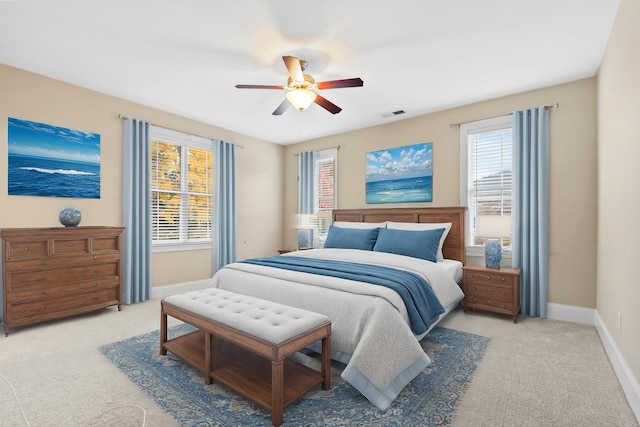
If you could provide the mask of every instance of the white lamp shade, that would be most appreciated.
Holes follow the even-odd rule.
[[[511,215],[478,215],[476,218],[476,237],[495,238],[510,237]]]

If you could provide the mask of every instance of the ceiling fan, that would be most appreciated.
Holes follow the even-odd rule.
[[[289,72],[288,82],[286,86],[272,85],[255,85],[239,84],[234,87],[241,89],[272,89],[287,90],[286,98],[276,109],[272,114],[275,115],[281,115],[292,105],[299,110],[302,111],[309,107],[314,102],[328,111],[333,114],[339,113],[342,109],[317,93],[316,90],[352,87],[358,87],[363,86],[363,82],[361,78],[355,78],[336,80],[321,82],[315,82],[314,78],[307,74],[302,73],[307,67],[307,62],[292,56],[284,56],[282,57]]]

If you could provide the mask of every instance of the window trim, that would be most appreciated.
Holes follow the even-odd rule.
[[[488,132],[505,128],[506,127],[513,128],[512,118],[511,114],[472,122],[460,124],[460,205],[467,207],[465,214],[465,220],[467,224],[471,224],[470,211],[468,204],[468,137],[469,133],[473,133]],[[484,246],[469,244],[472,231],[470,225],[465,228],[465,243],[467,255],[474,256],[484,256]],[[510,258],[511,254],[511,248],[503,248],[503,258]]]
[[[213,144],[212,140],[206,138],[152,125],[150,125],[149,139],[149,143],[154,140],[158,140],[173,144],[182,145],[208,151],[214,156]],[[193,242],[184,241],[178,242],[154,242],[152,238],[152,253],[159,253],[198,250],[211,250],[212,238]],[[214,182],[212,182],[212,209],[215,207],[215,195],[213,191]],[[215,169],[215,158],[213,159]],[[152,187],[149,191],[153,191]]]

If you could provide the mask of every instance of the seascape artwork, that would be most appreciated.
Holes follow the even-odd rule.
[[[100,134],[54,126],[10,117],[8,121],[8,195],[82,198],[100,198]]]
[[[432,143],[430,142],[370,152],[366,154],[366,204],[418,202],[432,202]]]

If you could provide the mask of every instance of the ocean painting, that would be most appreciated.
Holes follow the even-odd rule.
[[[366,156],[366,204],[418,202],[432,202],[432,144],[430,142],[370,152]]]
[[[100,198],[100,135],[93,133],[48,125],[9,117],[8,122],[8,195],[83,198]]]

